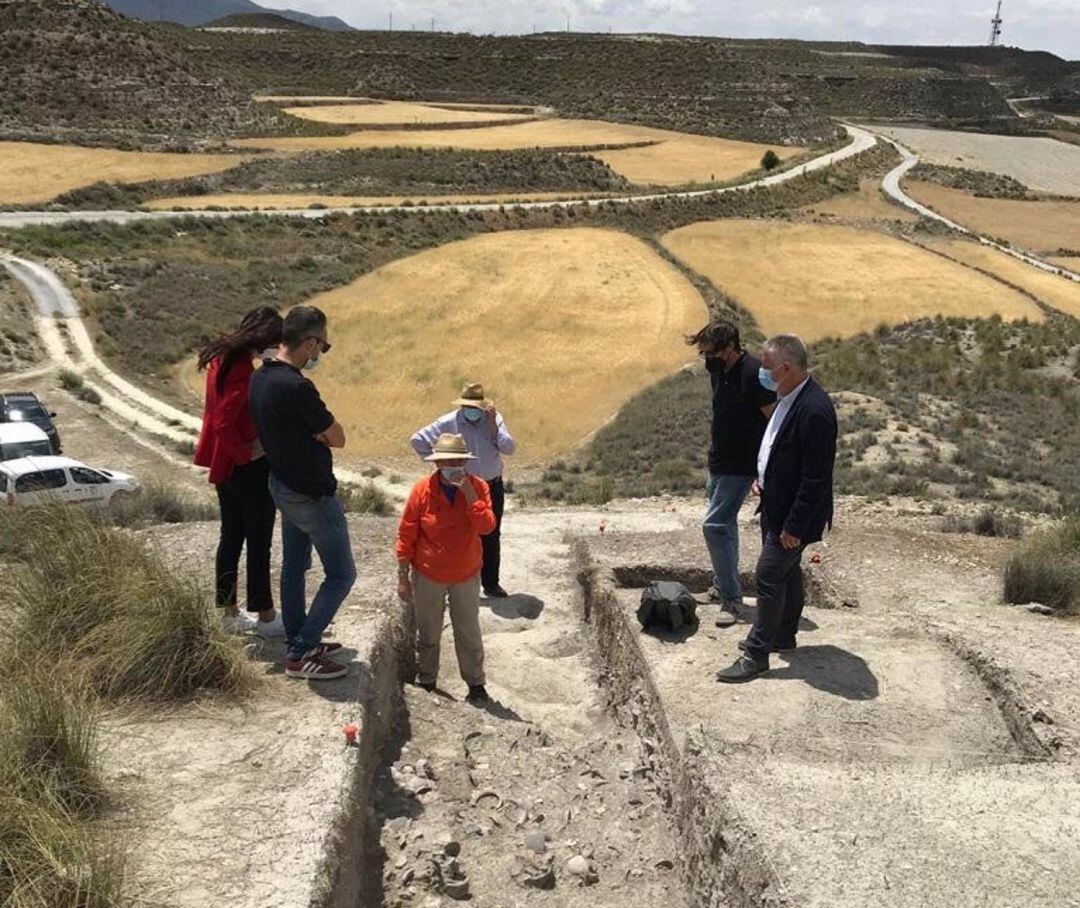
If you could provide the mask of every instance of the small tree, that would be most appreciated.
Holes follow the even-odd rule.
[[[761,165],[764,170],[773,170],[781,164],[781,158],[771,149],[766,151],[761,160]]]

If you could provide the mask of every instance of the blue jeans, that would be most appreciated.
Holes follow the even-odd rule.
[[[702,527],[714,572],[713,586],[727,603],[741,601],[741,588],[739,578],[739,544],[737,519],[740,509],[748,494],[752,484],[751,477],[710,473],[707,486],[708,508]]]
[[[315,498],[295,492],[270,475],[270,492],[282,516],[283,560],[280,585],[280,603],[288,650],[287,658],[298,659],[321,642],[322,635],[352,587],[357,576],[343,508],[336,498],[327,496]],[[325,575],[308,612],[306,608],[305,579],[311,564],[312,547],[319,555]]]

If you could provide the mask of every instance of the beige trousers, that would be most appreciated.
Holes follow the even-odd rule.
[[[413,575],[413,604],[417,633],[418,682],[431,684],[436,682],[440,663],[440,649],[446,598],[448,594],[454,642],[461,677],[468,685],[481,685],[485,683],[484,666],[484,650],[479,619],[479,603],[480,579],[479,574],[464,583],[450,584],[436,582],[415,571]]]

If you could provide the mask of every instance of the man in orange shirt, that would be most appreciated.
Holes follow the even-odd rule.
[[[496,523],[487,482],[466,472],[466,463],[473,458],[462,436],[448,433],[439,437],[426,461],[436,464],[435,473],[414,485],[399,525],[396,553],[399,564],[398,597],[413,606],[418,634],[418,683],[424,690],[435,691],[440,661],[440,648],[445,601],[448,597],[455,647],[461,676],[469,687],[468,700],[477,704],[489,700],[484,684],[484,650],[479,621],[480,574],[483,561],[481,536],[493,532]]]

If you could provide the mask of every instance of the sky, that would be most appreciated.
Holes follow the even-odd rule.
[[[568,20],[573,31],[658,32],[736,37],[775,37],[901,44],[983,44],[988,41],[995,0],[903,0],[818,0],[812,3],[752,0],[375,0],[259,0],[266,6],[287,6],[301,11],[338,16],[357,28],[386,28],[392,12],[395,29],[430,28],[433,16],[438,30],[501,34],[566,29]],[[1080,0],[1003,0],[1003,44],[1034,50],[1047,50],[1071,60],[1080,60]]]

